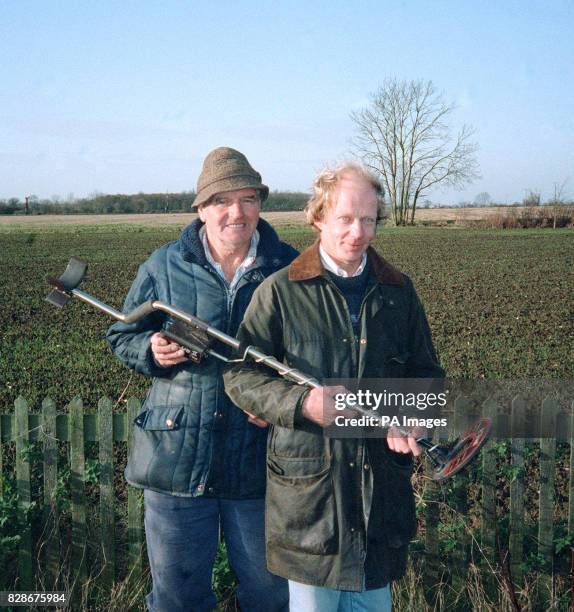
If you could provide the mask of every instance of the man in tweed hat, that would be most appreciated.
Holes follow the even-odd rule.
[[[145,601],[151,611],[211,610],[217,605],[210,582],[221,529],[230,563],[239,581],[238,598],[242,610],[271,612],[288,609],[288,591],[286,581],[270,574],[266,568],[264,536],[265,463],[267,424],[258,418],[246,415],[229,400],[223,389],[221,361],[210,358],[194,363],[182,348],[161,333],[170,324],[169,317],[157,313],[129,326],[118,321],[108,331],[108,340],[115,354],[128,366],[153,379],[141,413],[136,419],[125,477],[131,485],[144,489],[146,541],[154,588]],[[255,288],[269,275],[290,263],[298,253],[279,239],[271,226],[259,218],[260,207],[270,191],[241,152],[221,146],[205,157],[193,206],[200,216],[182,231],[180,238],[159,248],[142,264],[124,303],[125,313],[148,300],[161,300],[195,316],[232,335],[236,333]]]

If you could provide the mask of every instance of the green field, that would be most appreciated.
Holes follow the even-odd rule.
[[[449,376],[469,378],[574,378],[573,282],[574,256],[574,230],[534,230],[482,231],[458,229],[381,229],[375,243],[386,258],[412,277],[426,308],[437,349]],[[73,301],[61,312],[42,300],[48,290],[45,277],[60,274],[71,254],[90,262],[83,289],[116,307],[120,307],[139,265],[155,247],[178,236],[177,228],[144,228],[136,226],[80,226],[63,229],[50,227],[40,230],[14,229],[0,233],[0,404],[5,412],[19,394],[38,408],[43,397],[51,396],[61,407],[77,394],[84,399],[89,410],[103,394],[117,399],[129,385],[125,396],[143,397],[148,381],[122,367],[111,354],[103,336],[111,320],[86,305]],[[281,226],[280,235],[300,249],[310,244],[314,233],[301,226]]]
[[[574,254],[574,230],[535,230],[481,231],[462,229],[382,228],[375,244],[385,257],[411,276],[424,303],[442,363],[451,377],[478,378],[574,378],[573,280]],[[0,413],[10,412],[18,394],[29,400],[32,411],[38,411],[43,397],[52,396],[61,412],[73,396],[82,396],[87,411],[95,410],[98,398],[108,394],[114,401],[117,411],[124,411],[127,396],[143,397],[149,381],[123,367],[112,355],[103,337],[111,319],[74,299],[61,311],[43,301],[49,289],[45,278],[61,274],[71,254],[89,261],[88,274],[82,289],[119,308],[140,264],[154,248],[179,235],[176,227],[102,226],[75,226],[0,230]],[[448,564],[460,540],[471,533],[480,541],[479,524],[482,462],[476,462],[468,477],[443,485],[437,493],[419,468],[414,480],[422,528],[412,546],[414,567],[395,589],[396,610],[425,609],[420,563],[424,563],[428,503],[438,503],[441,563]],[[556,610],[569,599],[570,538],[566,537],[569,477],[568,446],[558,446],[554,506],[554,575]],[[537,444],[528,448],[530,460],[524,493],[525,567],[528,575],[521,601],[534,601],[541,565],[536,554],[540,485]],[[469,600],[482,609],[499,609],[506,596],[499,567],[490,572],[472,564],[462,600],[447,577],[439,590],[445,601],[435,609],[469,609]],[[18,531],[14,465],[16,454],[13,444],[4,445],[4,505],[0,510],[0,565],[5,564],[7,584],[14,585]],[[126,461],[124,443],[114,446],[118,577],[112,601],[134,601],[141,608],[142,593],[126,588],[127,558],[126,486],[121,473]],[[497,489],[498,525],[504,548],[509,529],[508,506],[511,469],[508,441],[500,440],[490,448],[498,463]],[[88,526],[91,559],[97,557],[94,544],[99,539],[98,446],[88,442],[85,449],[89,476],[85,480],[87,505],[95,510]],[[59,444],[58,501],[63,542],[69,544],[71,530],[69,448],[66,443]],[[33,444],[26,450],[32,470],[35,509],[27,517],[35,527],[41,526],[42,492],[41,447]],[[232,602],[235,582],[222,553],[216,568],[216,590],[220,599]],[[281,237],[301,249],[313,242],[313,232],[299,225],[279,227]],[[87,598],[108,610],[108,596],[97,579],[89,583]],[[457,511],[462,489],[456,485],[468,486],[469,512]],[[39,580],[45,578],[39,565]]]

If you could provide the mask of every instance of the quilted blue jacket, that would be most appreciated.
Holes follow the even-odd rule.
[[[170,317],[162,313],[154,313],[133,324],[115,323],[108,331],[107,338],[116,356],[129,367],[154,379],[141,412],[135,422],[131,449],[125,474],[128,482],[135,486],[180,496],[206,496],[239,499],[263,497],[265,492],[266,452],[267,430],[249,424],[244,413],[235,406],[225,393],[222,380],[223,362],[209,356],[200,365],[189,362],[166,368],[155,365],[150,347],[150,336],[170,325]],[[261,219],[258,225],[260,239],[255,262],[246,270],[232,296],[221,278],[207,261],[199,234],[201,222],[196,220],[184,229],[179,239],[158,248],[141,267],[124,303],[124,312],[128,312],[147,300],[160,300],[196,316],[230,335],[235,335],[255,289],[266,277],[289,264],[298,255],[294,249],[280,240],[271,226]],[[218,345],[215,349],[225,354],[227,348]]]

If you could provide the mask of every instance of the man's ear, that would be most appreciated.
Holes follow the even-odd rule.
[[[198,205],[197,212],[199,217],[202,222],[205,222],[205,216],[203,212],[203,209],[204,207],[202,203],[199,207]]]

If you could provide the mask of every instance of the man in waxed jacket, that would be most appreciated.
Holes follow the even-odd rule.
[[[244,363],[232,367],[225,375],[226,391],[238,406],[272,424],[268,445],[268,480],[266,502],[267,563],[271,572],[289,579],[291,610],[326,612],[357,609],[378,611],[391,609],[389,583],[404,574],[408,544],[416,529],[415,507],[410,481],[413,456],[422,452],[413,436],[405,437],[393,429],[386,438],[329,438],[323,435],[336,395],[343,387],[305,388],[278,376],[262,365]],[[239,340],[257,347],[317,379],[416,378],[441,377],[445,374],[438,363],[424,311],[409,278],[380,257],[369,245],[375,235],[382,189],[377,179],[361,166],[346,163],[333,171],[326,169],[317,177],[307,211],[308,220],[320,233],[319,240],[288,267],[266,280],[255,293],[239,331]]]
[[[158,313],[132,324],[115,323],[107,334],[114,353],[128,366],[154,379],[141,414],[137,417],[125,477],[130,484],[144,489],[146,537],[153,587],[145,602],[152,611],[212,610],[216,603],[210,584],[221,525],[230,562],[239,580],[238,597],[242,610],[271,612],[287,609],[288,593],[286,581],[267,572],[265,561],[264,518],[266,423],[237,409],[223,391],[222,362],[209,357],[196,364],[182,348],[161,333],[172,324],[168,317]],[[161,300],[206,321],[228,334],[234,335],[256,287],[271,274],[289,264],[298,253],[280,240],[269,224],[259,218],[260,204],[268,197],[268,189],[242,153],[223,146],[211,152],[204,161],[193,205],[200,216],[183,230],[179,239],[160,248],[142,265],[123,305],[126,312],[149,300]]]

